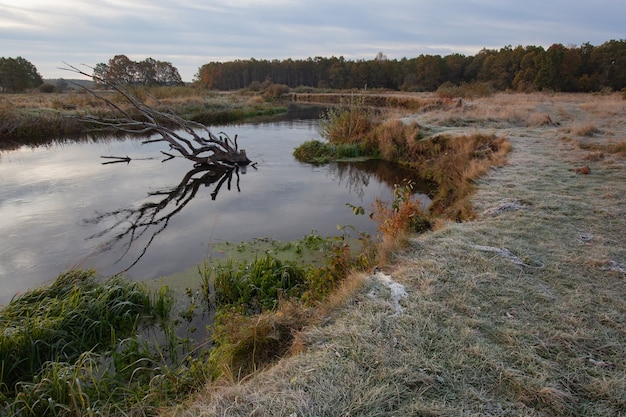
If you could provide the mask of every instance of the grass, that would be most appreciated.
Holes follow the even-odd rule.
[[[358,144],[331,144],[317,140],[310,140],[303,143],[295,149],[293,155],[299,160],[314,164],[324,164],[329,162],[353,159],[363,157],[368,157],[368,152],[364,150],[362,146]]]
[[[89,127],[72,116],[88,114],[106,117],[117,116],[104,103],[85,91],[46,94],[40,93],[16,94],[0,94],[0,148],[10,149],[25,144],[34,146],[54,140],[85,138],[99,134],[88,131]],[[271,116],[287,112],[287,108],[279,103],[274,103],[273,97],[261,100],[253,100],[256,96],[251,93],[242,92],[238,94],[220,94],[189,86],[185,87],[133,87],[131,93],[150,106],[160,111],[172,112],[185,118],[208,125],[228,123],[240,120]],[[97,92],[102,94],[132,113],[122,97],[111,92]]]
[[[109,401],[125,401],[125,396],[120,394],[141,379],[143,374],[151,374],[155,370],[149,365],[155,361],[148,345],[136,336],[140,329],[164,322],[169,317],[171,302],[164,291],[153,298],[143,286],[118,276],[104,280],[98,279],[93,271],[74,270],[60,275],[52,285],[27,292],[4,307],[0,319],[0,356],[2,364],[0,371],[0,403],[7,414],[29,416],[52,415],[69,415],[80,410],[107,411]],[[157,356],[173,358],[165,349],[159,348]]]
[[[242,379],[272,364],[292,349],[295,335],[304,328],[319,322],[320,311],[316,308],[340,287],[352,268],[361,268],[369,261],[367,250],[354,255],[346,235],[335,237],[323,238],[313,233],[285,247],[283,252],[294,250],[299,260],[280,260],[282,256],[268,251],[264,256],[257,256],[252,260],[235,260],[229,258],[210,269],[206,267],[202,270],[204,288],[213,288],[212,296],[207,297],[207,302],[213,300],[216,315],[211,327],[211,339],[213,346],[207,358],[207,368],[212,380],[227,379],[233,381]],[[308,260],[312,253],[314,258],[313,264]],[[323,256],[313,254],[322,251]]]
[[[389,291],[376,275],[360,274],[318,325],[305,328],[294,337],[298,352],[250,378],[210,384],[191,401],[164,412],[162,416],[265,415],[284,416],[379,415],[514,416],[626,416],[626,240],[623,232],[626,228],[626,159],[618,152],[608,152],[590,162],[584,158],[592,151],[580,147],[578,141],[621,144],[626,136],[625,102],[617,95],[498,95],[473,100],[465,109],[453,107],[410,117],[422,126],[429,126],[433,135],[457,136],[466,129],[444,121],[468,118],[482,122],[471,134],[505,136],[512,146],[507,163],[474,180],[476,188],[470,201],[475,220],[467,222],[441,222],[433,232],[410,237],[408,249],[394,254],[387,268],[394,280],[404,285],[409,296],[402,301],[403,313],[395,314]],[[594,123],[600,133],[563,140],[578,123]],[[513,113],[533,121],[533,115],[548,115],[553,123],[521,123],[506,116]],[[584,160],[591,164],[591,175],[577,175],[572,169]],[[516,265],[506,253],[513,254],[529,266]],[[612,109],[601,114],[587,110],[591,107]]]

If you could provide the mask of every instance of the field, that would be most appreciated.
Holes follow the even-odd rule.
[[[100,126],[90,126],[76,116],[86,115],[109,118],[121,116],[100,98],[105,98],[136,117],[137,113],[121,94],[111,91],[94,91],[98,97],[83,90],[46,94],[35,92],[20,94],[0,94],[0,150],[17,148],[22,145],[36,146],[55,140],[75,140],[92,136],[97,137],[102,135],[99,131]],[[271,95],[262,95],[253,92],[231,93],[220,93],[188,87],[133,87],[127,92],[158,111],[174,113],[186,119],[206,124],[223,124],[241,120],[260,119],[287,112],[287,108],[277,104]]]
[[[491,170],[476,183],[477,189],[470,202],[476,218],[462,223],[440,221],[434,231],[410,237],[408,249],[394,254],[382,271],[353,275],[334,300],[336,306],[321,324],[298,333],[290,357],[241,381],[234,378],[209,385],[190,401],[163,412],[162,416],[408,416],[626,416],[626,101],[620,95],[504,94],[458,100],[426,98],[437,104],[402,117],[404,121],[417,121],[421,130],[431,135],[488,133],[506,137],[513,146],[505,165]]]

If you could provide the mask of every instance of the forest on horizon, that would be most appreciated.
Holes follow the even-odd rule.
[[[522,92],[538,91],[581,92],[599,91],[606,89],[618,91],[626,88],[626,40],[612,40],[598,46],[586,43],[578,47],[555,44],[546,49],[540,46],[505,46],[499,50],[484,49],[474,56],[455,54],[445,56],[433,55],[421,55],[415,58],[389,59],[381,51],[374,59],[353,61],[338,57],[317,57],[304,60],[261,60],[251,59],[226,62],[211,62],[200,67],[194,81],[201,86],[216,90],[236,90],[267,81],[293,88],[304,87],[328,89],[382,89],[406,91],[436,91],[442,84],[487,83],[495,90],[512,90]]]

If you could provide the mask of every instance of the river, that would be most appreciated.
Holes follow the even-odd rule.
[[[298,162],[291,153],[304,140],[319,139],[318,120],[292,120],[276,122],[211,127],[214,132],[224,131],[231,136],[238,135],[238,141],[256,165],[221,175],[203,171],[186,178],[193,166],[189,160],[177,158],[164,162],[160,150],[167,150],[163,143],[142,144],[140,140],[111,138],[94,141],[67,141],[33,148],[27,147],[0,153],[0,284],[0,304],[5,304],[15,295],[53,280],[68,268],[94,268],[104,277],[124,271],[131,279],[148,280],[183,270],[201,262],[211,252],[211,243],[246,241],[257,238],[288,240],[300,238],[314,231],[324,236],[337,234],[337,225],[350,225],[359,230],[375,234],[375,224],[366,216],[355,216],[347,203],[369,209],[376,198],[391,200],[393,185],[411,174],[384,162],[338,163],[316,166]],[[130,156],[130,163],[111,163],[100,156]]]

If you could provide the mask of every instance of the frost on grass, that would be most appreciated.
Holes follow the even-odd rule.
[[[470,245],[475,249],[486,252],[490,252],[495,253],[504,257],[511,261],[513,264],[530,268],[537,268],[535,269],[543,268],[543,264],[539,262],[533,262],[533,264],[526,262],[514,254],[509,250],[505,248],[498,248],[490,246],[478,245]]]
[[[377,269],[375,273],[371,277],[381,283],[389,289],[391,293],[391,298],[394,308],[394,315],[401,314],[403,310],[400,304],[400,300],[409,297],[404,286],[393,280],[391,275],[386,275],[381,271]],[[375,292],[373,291],[368,295],[375,296]]]
[[[603,269],[616,272],[626,275],[626,264],[622,264],[617,262],[618,261],[610,260],[609,265]]]
[[[526,208],[526,204],[522,201],[517,199],[510,201],[504,202],[495,207],[488,209],[483,212],[483,216],[496,216],[509,211],[514,211],[521,210]]]

